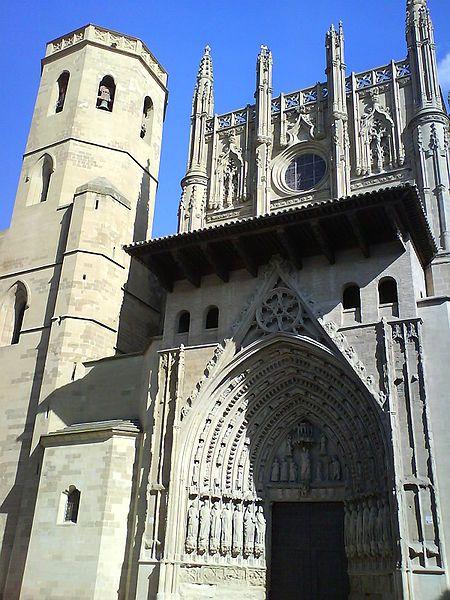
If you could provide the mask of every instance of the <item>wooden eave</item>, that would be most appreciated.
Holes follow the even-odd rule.
[[[337,252],[358,247],[365,258],[370,257],[370,248],[377,244],[411,239],[421,262],[424,267],[429,264],[437,250],[417,188],[409,184],[368,192],[341,199],[325,201],[240,221],[152,240],[134,243],[125,247],[126,252],[146,265],[158,278],[165,289],[172,292],[174,282],[185,279],[198,288],[203,277],[214,273],[226,283],[232,270],[245,269],[256,278],[260,266],[265,264],[275,255],[280,255],[291,261],[297,268],[301,268],[304,258],[320,255],[324,255],[330,264],[335,264]]]

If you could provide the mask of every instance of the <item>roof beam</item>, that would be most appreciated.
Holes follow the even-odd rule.
[[[406,242],[408,238],[408,234],[404,227],[400,216],[394,204],[387,204],[383,207],[388,217],[388,220],[391,226],[394,233],[405,249],[406,247]]]
[[[276,234],[278,239],[281,245],[287,254],[290,260],[299,271],[303,267],[302,256],[298,244],[289,231],[286,227],[277,227]]]
[[[204,254],[205,258],[212,266],[216,274],[223,282],[227,283],[229,280],[229,270],[224,261],[222,256],[218,250],[210,243],[206,243],[201,245],[202,253]]]
[[[249,274],[256,278],[258,274],[258,264],[254,257],[249,252],[245,241],[241,238],[236,237],[232,239],[232,243],[233,247],[243,263],[245,268]]]
[[[173,258],[180,268],[185,278],[195,287],[199,288],[201,283],[201,273],[199,268],[194,266],[190,260],[187,254],[186,249],[181,249],[173,252]]]
[[[163,288],[168,292],[173,292],[173,276],[169,273],[167,269],[163,268],[159,262],[156,257],[154,257],[147,255],[146,259],[150,268],[150,269],[160,282]]]
[[[357,213],[348,213],[346,216],[349,223],[363,255],[366,259],[370,257],[370,251],[368,242],[365,235],[364,231],[358,218]]]
[[[319,245],[322,252],[328,260],[330,264],[335,264],[335,254],[333,249],[328,239],[328,237],[322,225],[318,219],[311,221],[310,225],[313,233]]]

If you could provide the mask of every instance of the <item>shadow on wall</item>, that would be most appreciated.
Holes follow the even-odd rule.
[[[131,259],[127,282],[124,287],[123,301],[120,314],[117,344],[117,352],[121,354],[145,351],[150,341],[151,337],[162,333],[163,313],[162,309],[165,300],[165,296],[161,287],[155,276],[141,263],[134,259]],[[150,177],[148,171],[150,164],[148,161],[147,168],[143,172],[140,190],[136,208],[136,215],[133,236],[133,242],[145,240],[148,234],[149,220],[149,209]]]
[[[61,227],[56,256],[56,265],[49,283],[49,293],[45,313],[44,322],[47,326],[43,328],[41,338],[37,346],[36,365],[32,384],[25,429],[18,439],[21,444],[18,466],[14,483],[8,495],[0,508],[0,514],[6,515],[5,531],[0,552],[0,565],[6,565],[0,577],[0,590],[8,600],[14,600],[20,596],[20,587],[24,571],[28,548],[40,475],[40,465],[42,461],[42,450],[39,445],[30,455],[33,429],[36,416],[40,409],[39,403],[51,332],[50,322],[54,315],[58,289],[60,285],[62,258],[66,248],[72,213],[72,205],[64,214],[60,222]]]
[[[447,590],[440,596],[438,600],[450,600],[450,590]]]

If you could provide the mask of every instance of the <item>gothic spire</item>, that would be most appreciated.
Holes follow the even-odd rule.
[[[207,79],[212,82],[213,80],[213,68],[209,45],[206,45],[200,64],[197,79],[198,83],[203,78]]]
[[[193,116],[205,112],[210,117],[212,117],[214,109],[213,90],[213,65],[209,46],[207,45],[205,48],[198,70],[196,88],[195,86],[193,101]]]
[[[441,107],[441,100],[438,80],[433,26],[426,0],[407,0],[406,13],[406,37],[408,49],[408,57],[410,62],[416,106],[419,110],[433,106]]]
[[[214,114],[213,79],[213,65],[209,46],[206,46],[199,66],[193,98],[191,121],[190,141],[188,162],[186,174],[181,183],[183,189],[179,217],[179,231],[187,231],[201,226],[202,208],[206,195],[208,181],[206,159],[206,136],[207,122]]]

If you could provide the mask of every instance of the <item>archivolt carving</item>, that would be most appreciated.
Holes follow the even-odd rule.
[[[228,556],[242,560],[258,560],[263,557],[263,544],[257,544],[258,513],[262,519],[264,500],[308,496],[347,499],[365,508],[366,498],[374,498],[377,506],[379,501],[387,502],[387,487],[386,474],[390,464],[385,442],[381,410],[365,390],[353,380],[325,347],[290,334],[279,334],[274,337],[253,343],[236,358],[229,371],[216,378],[214,390],[210,388],[204,407],[188,414],[182,427],[186,444],[182,452],[183,458],[179,473],[187,475],[186,536],[183,542],[186,553],[197,556]]]

